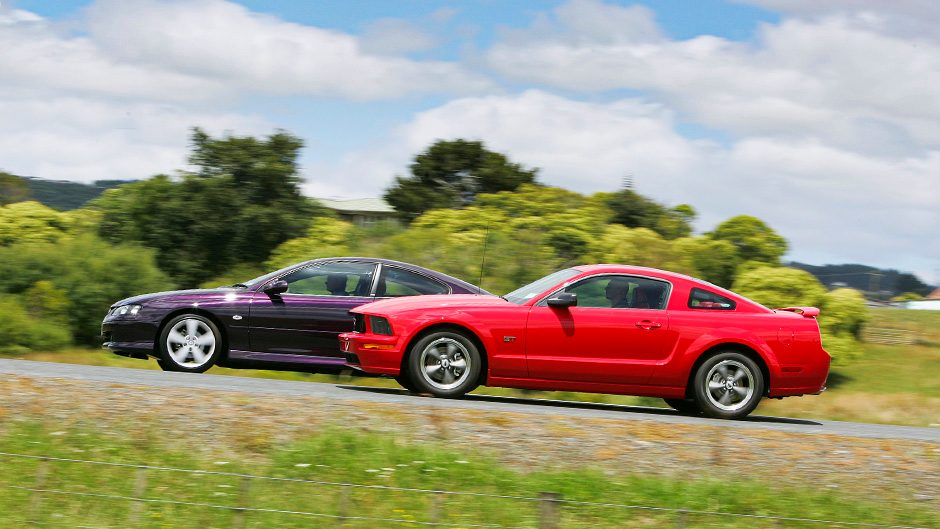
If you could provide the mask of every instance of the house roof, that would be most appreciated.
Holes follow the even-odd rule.
[[[383,198],[365,198],[363,199],[333,200],[334,199],[318,199],[319,202],[328,208],[339,212],[356,213],[395,213],[395,211]]]
[[[925,300],[926,299],[934,300],[935,299],[940,300],[940,288],[936,288],[933,292],[926,296]]]

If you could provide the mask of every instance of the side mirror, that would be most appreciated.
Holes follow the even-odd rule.
[[[277,280],[267,285],[263,290],[263,292],[269,295],[278,295],[287,292],[289,285],[286,281],[282,280]]]
[[[546,302],[548,306],[556,308],[566,308],[577,305],[577,294],[569,292],[562,292],[554,295],[547,299]]]

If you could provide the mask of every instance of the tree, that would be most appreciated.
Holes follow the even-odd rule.
[[[706,237],[683,237],[672,242],[679,254],[690,261],[695,271],[695,276],[725,288],[730,288],[734,280],[738,265],[738,258],[736,248],[730,242],[723,240],[716,240]]]
[[[273,250],[267,264],[268,269],[277,269],[294,263],[319,258],[349,255],[351,246],[355,241],[352,235],[356,229],[351,223],[328,217],[322,217],[315,220],[304,237],[292,239],[283,243]]]
[[[642,266],[663,268],[682,273],[694,273],[690,263],[672,242],[665,239],[653,230],[646,228],[626,228],[617,224],[611,224],[606,227],[603,237],[594,246],[594,256],[596,261],[606,263],[621,263]]]
[[[31,195],[29,187],[25,179],[12,174],[0,171],[0,206],[12,203],[24,201],[29,199]]]
[[[760,267],[744,272],[737,277],[732,287],[733,291],[771,308],[794,306],[809,306],[822,307],[827,290],[813,275],[805,271],[792,268],[778,267]]]
[[[711,239],[722,241],[729,241],[736,249],[741,262],[754,261],[773,266],[778,265],[782,256],[786,253],[788,246],[786,240],[758,218],[746,215],[739,215],[723,222],[713,231],[707,234]]]
[[[0,206],[0,247],[18,242],[56,242],[66,235],[72,223],[70,214],[61,213],[37,202],[29,201],[13,203],[5,206]]]
[[[393,185],[386,191],[384,197],[401,215],[405,220],[410,221],[429,209],[463,207],[474,202],[478,194],[515,190],[522,184],[535,183],[538,169],[525,169],[519,164],[510,162],[505,155],[487,150],[482,142],[458,139],[451,141],[438,140],[422,153],[417,155],[410,167],[411,175],[406,177],[397,176]]]
[[[650,228],[669,240],[690,235],[692,231],[691,225],[696,215],[695,211],[691,206],[684,204],[672,208],[668,208],[642,195],[631,189],[623,189],[619,192],[603,194],[606,198],[607,206],[614,212],[611,221],[629,228]]]
[[[828,292],[825,297],[819,318],[820,326],[827,332],[833,334],[845,334],[857,339],[861,337],[861,333],[864,325],[869,319],[869,315],[864,296],[857,290],[849,288],[840,288]]]
[[[175,179],[163,175],[108,191],[93,204],[103,213],[99,233],[111,241],[135,241],[157,250],[158,266],[183,285],[194,286],[222,274],[230,268],[244,263],[255,264],[263,262],[278,245],[305,232],[313,218],[323,213],[323,209],[300,193],[297,160],[302,141],[284,132],[278,132],[265,139],[229,136],[215,140],[199,129],[195,129],[192,137],[193,151],[189,161],[198,168]]]
[[[101,321],[111,304],[121,299],[142,293],[166,290],[172,286],[167,276],[155,266],[153,251],[134,245],[111,245],[92,235],[87,234],[72,238],[64,238],[55,243],[45,242],[20,242],[0,249],[0,292],[17,296],[18,303],[29,311],[37,320],[55,324],[82,344],[97,344]]]

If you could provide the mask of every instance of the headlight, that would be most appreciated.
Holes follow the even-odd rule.
[[[391,327],[389,322],[386,318],[374,316],[369,316],[369,322],[372,334],[389,335],[389,336],[393,335]]]
[[[114,316],[136,316],[141,309],[141,305],[123,305],[112,310],[111,315]]]

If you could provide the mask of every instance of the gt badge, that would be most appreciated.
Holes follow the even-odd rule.
[[[517,339],[516,338],[515,336],[504,336],[503,338],[504,342],[509,343],[513,342]]]

